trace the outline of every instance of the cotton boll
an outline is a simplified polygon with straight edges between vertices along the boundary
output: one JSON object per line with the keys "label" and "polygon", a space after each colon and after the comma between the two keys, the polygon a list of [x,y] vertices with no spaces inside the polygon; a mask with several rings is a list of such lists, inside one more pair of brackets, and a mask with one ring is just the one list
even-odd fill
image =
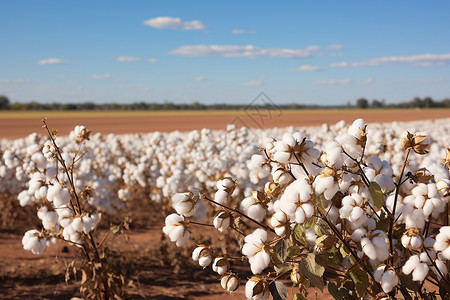
{"label": "cotton boll", "polygon": [[222,288],[223,288],[231,293],[232,292],[238,289],[239,285],[240,285],[240,281],[236,274],[228,273],[224,273],[220,280]]}
{"label": "cotton boll", "polygon": [[267,282],[263,279],[256,277],[251,277],[247,282],[245,288],[245,295],[248,300],[267,300],[269,297],[270,292],[269,291],[269,286]]}
{"label": "cotton boll", "polygon": [[224,273],[229,272],[230,268],[230,264],[228,260],[224,257],[216,257],[213,262],[212,267],[213,271],[221,275],[226,274]]}
{"label": "cotton boll", "polygon": [[28,206],[26,205],[30,205],[34,202],[32,197],[29,193],[29,192],[25,190],[21,192],[20,192],[17,197],[19,201],[21,207]]}
{"label": "cotton boll", "polygon": [[174,213],[166,217],[165,221],[165,225],[162,230],[167,235],[168,235],[171,241],[176,243],[178,247],[182,246],[188,239],[190,235],[190,233],[187,228],[184,221],[184,217]]}
{"label": "cotton boll", "polygon": [[253,191],[251,196],[246,198],[242,200],[241,204],[241,208],[243,211],[245,213],[250,217],[254,219],[259,222],[263,221],[266,215],[267,211],[266,212],[267,206],[265,203],[266,199],[264,193]]}
{"label": "cotton boll", "polygon": [[281,236],[285,234],[287,226],[288,226],[288,220],[287,216],[283,211],[279,210],[274,214],[272,215],[271,220],[270,222],[272,227],[274,228],[277,235]]}
{"label": "cotton boll", "polygon": [[208,247],[203,245],[200,245],[196,248],[195,248],[192,254],[192,258],[194,261],[198,261],[199,265],[205,268],[211,264],[212,263],[213,255],[212,249]]}
{"label": "cotton boll", "polygon": [[24,235],[22,242],[24,249],[27,250],[31,251],[33,254],[40,255],[45,251],[47,246],[45,240],[42,236],[40,232],[36,230],[28,230]]}

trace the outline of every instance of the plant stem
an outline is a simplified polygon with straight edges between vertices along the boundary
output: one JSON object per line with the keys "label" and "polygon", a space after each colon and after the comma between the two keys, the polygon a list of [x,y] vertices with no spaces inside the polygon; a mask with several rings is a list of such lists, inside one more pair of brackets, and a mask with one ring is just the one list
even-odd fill
{"label": "plant stem", "polygon": [[408,148],[402,167],[401,171],[400,176],[397,182],[396,187],[393,206],[392,212],[390,216],[390,224],[388,234],[389,244],[391,252],[391,264],[393,267],[394,263],[394,257],[395,251],[393,245],[393,231],[395,216],[396,208],[398,200],[400,185],[401,187],[402,179],[403,175],[411,149],[412,148]]}

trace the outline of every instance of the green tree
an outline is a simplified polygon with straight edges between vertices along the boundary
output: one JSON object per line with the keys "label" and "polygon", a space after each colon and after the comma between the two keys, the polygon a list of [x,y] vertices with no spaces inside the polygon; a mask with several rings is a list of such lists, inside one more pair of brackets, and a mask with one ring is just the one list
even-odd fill
{"label": "green tree", "polygon": [[5,96],[4,95],[0,95],[0,110],[8,109],[10,105],[9,99]]}
{"label": "green tree", "polygon": [[370,106],[372,107],[370,108],[380,108],[384,107],[384,101],[380,101],[376,99],[373,99]]}
{"label": "green tree", "polygon": [[361,98],[357,100],[356,104],[357,108],[364,109],[368,108],[369,107],[369,103],[367,99],[363,98]]}

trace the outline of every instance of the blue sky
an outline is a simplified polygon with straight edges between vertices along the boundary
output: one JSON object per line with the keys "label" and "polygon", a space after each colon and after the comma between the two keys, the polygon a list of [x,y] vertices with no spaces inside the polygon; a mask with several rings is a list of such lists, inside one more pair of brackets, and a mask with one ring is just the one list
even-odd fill
{"label": "blue sky", "polygon": [[248,103],[263,90],[275,103],[293,103],[332,105],[353,103],[360,97],[384,99],[389,103],[407,101],[416,96],[422,97],[429,96],[439,100],[450,96],[450,1],[185,1],[14,1],[0,0],[0,93],[9,97],[12,102],[107,102],[126,103],[142,101],[151,102],[200,103]]}

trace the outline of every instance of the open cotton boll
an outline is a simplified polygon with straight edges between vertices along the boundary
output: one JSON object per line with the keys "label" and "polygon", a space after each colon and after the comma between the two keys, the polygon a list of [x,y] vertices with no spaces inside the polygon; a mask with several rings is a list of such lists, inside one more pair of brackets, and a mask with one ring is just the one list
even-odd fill
{"label": "open cotton boll", "polygon": [[267,158],[263,156],[258,154],[254,154],[251,158],[251,159],[247,164],[248,167],[251,173],[255,176],[260,179],[265,178],[270,174],[270,169],[271,171],[270,165],[267,161]]}
{"label": "open cotton boll", "polygon": [[434,244],[434,249],[435,251],[440,253],[440,254],[443,259],[450,260],[450,226],[443,226],[442,228],[441,226],[439,233],[436,237],[436,240]]}
{"label": "open cotton boll", "polygon": [[213,271],[221,275],[226,274],[224,273],[229,272],[230,268],[230,264],[228,260],[224,257],[216,257],[213,262],[212,267]]}
{"label": "open cotton boll", "polygon": [[269,287],[268,283],[263,279],[256,277],[251,277],[247,282],[245,288],[245,295],[248,300],[266,300],[268,299],[270,294]]}
{"label": "open cotton boll", "polygon": [[211,264],[213,259],[213,254],[212,249],[204,245],[200,245],[196,248],[195,248],[192,254],[192,258],[194,261],[198,261],[199,265],[205,268]]}
{"label": "open cotton boll", "polygon": [[165,220],[165,225],[162,230],[169,237],[172,242],[175,242],[178,247],[182,246],[188,239],[190,235],[190,233],[187,228],[185,224],[184,217],[174,213],[167,216]]}
{"label": "open cotton boll", "polygon": [[272,215],[270,223],[271,223],[271,225],[274,229],[277,235],[281,236],[285,234],[288,224],[288,220],[287,216],[283,211],[279,210],[274,214]]}
{"label": "open cotton boll", "polygon": [[361,139],[362,136],[361,133],[364,133],[367,125],[364,121],[363,119],[359,118],[360,119],[356,119],[348,129],[348,133],[354,136],[355,138],[360,139]]}
{"label": "open cotton boll", "polygon": [[40,255],[46,250],[46,241],[42,236],[40,232],[36,230],[30,230],[25,233],[23,238],[22,239],[22,243],[25,250],[30,250],[33,254]]}
{"label": "open cotton boll", "polygon": [[244,198],[241,203],[241,208],[245,214],[259,222],[260,222],[265,218],[267,211],[266,212],[267,206],[265,203],[266,199],[264,194],[260,192],[254,191],[253,190],[252,195],[252,196]]}
{"label": "open cotton boll", "polygon": [[32,196],[29,193],[29,191],[25,190],[18,194],[17,198],[19,201],[21,207],[27,206],[28,205],[32,205],[30,204],[34,203]]}
{"label": "open cotton boll", "polygon": [[238,289],[239,285],[240,285],[240,281],[236,274],[233,274],[228,272],[224,274],[223,275],[220,280],[222,288],[223,288],[231,293],[232,292]]}

